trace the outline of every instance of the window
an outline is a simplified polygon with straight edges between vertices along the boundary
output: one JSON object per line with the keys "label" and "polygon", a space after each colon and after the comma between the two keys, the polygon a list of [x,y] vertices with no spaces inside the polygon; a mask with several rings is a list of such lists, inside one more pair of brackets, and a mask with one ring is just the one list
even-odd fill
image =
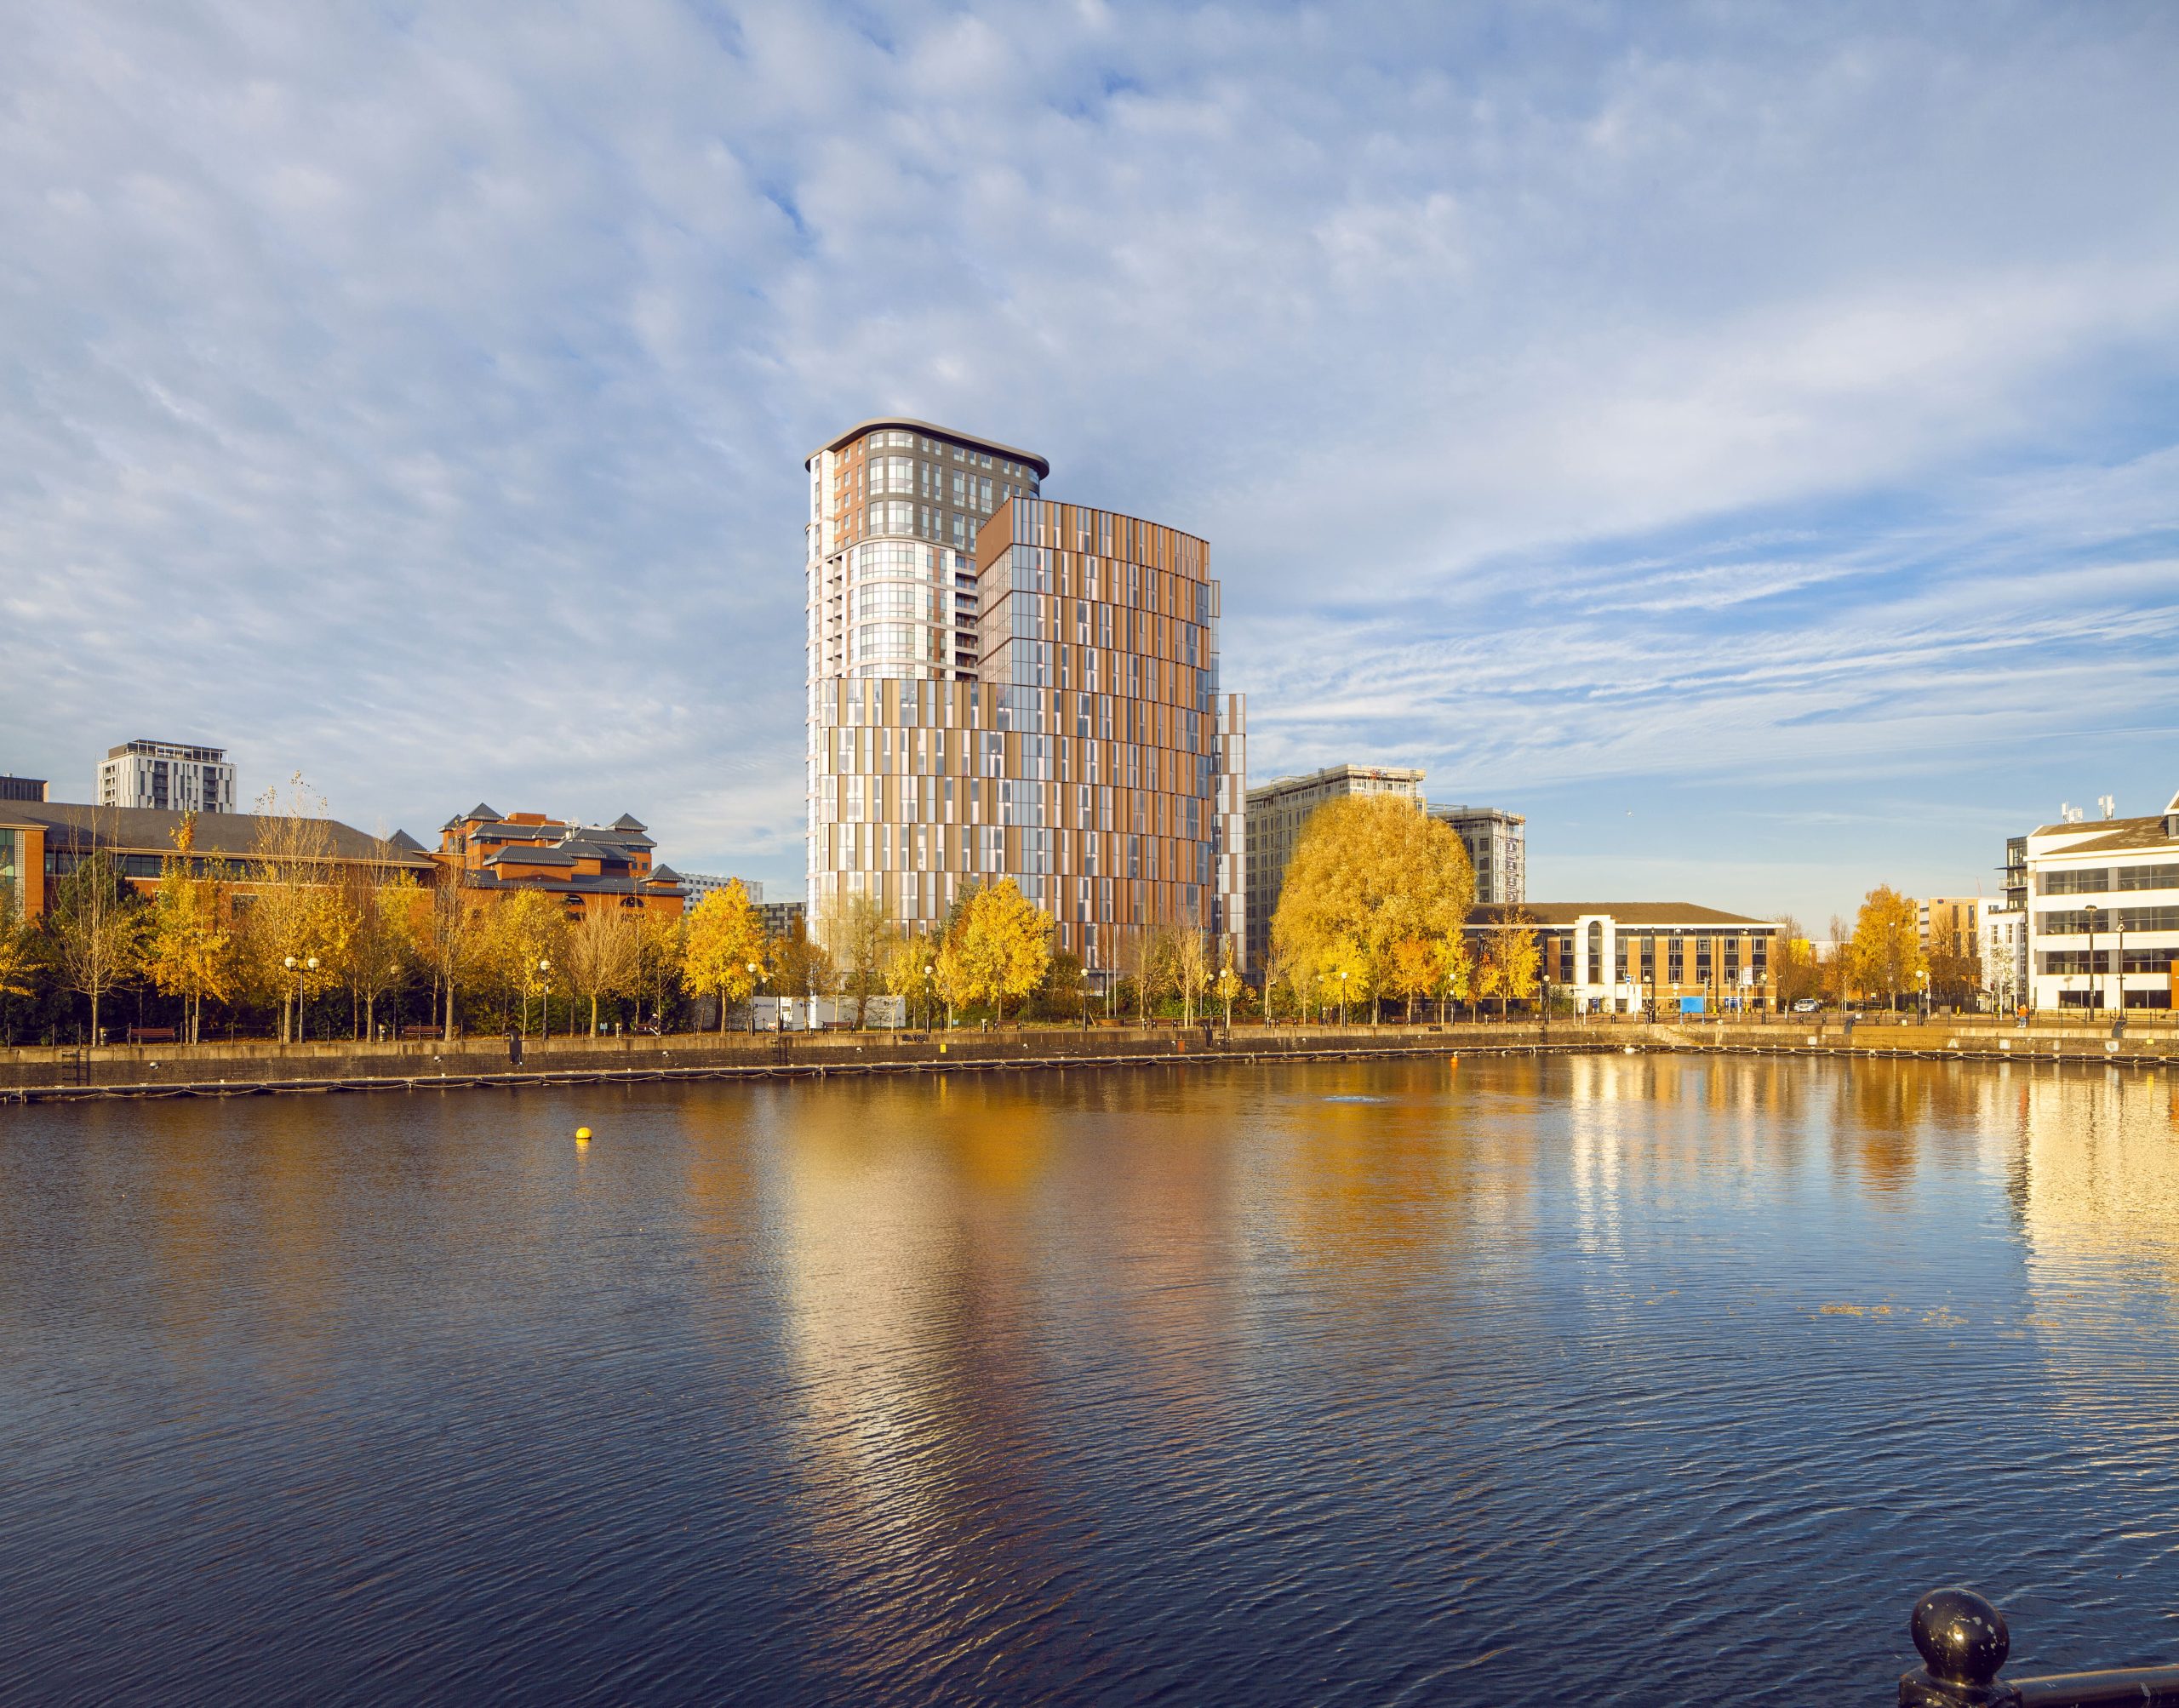
{"label": "window", "polygon": [[2179,864],[2118,868],[2116,888],[2121,891],[2136,891],[2179,888]]}
{"label": "window", "polygon": [[2102,893],[2112,888],[2109,869],[2093,869],[2052,871],[2043,874],[2042,893],[2050,895],[2064,895]]}

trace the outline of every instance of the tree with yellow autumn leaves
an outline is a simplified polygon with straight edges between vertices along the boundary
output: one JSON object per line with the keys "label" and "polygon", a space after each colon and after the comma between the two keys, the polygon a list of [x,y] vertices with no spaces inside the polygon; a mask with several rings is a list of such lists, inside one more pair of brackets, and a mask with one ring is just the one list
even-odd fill
{"label": "tree with yellow autumn leaves", "polygon": [[1928,965],[1921,944],[1918,902],[1884,884],[1867,891],[1854,925],[1850,951],[1852,978],[1866,991],[1883,993],[1889,1005],[1896,1008],[1901,993],[1914,991]]}
{"label": "tree with yellow autumn leaves", "polygon": [[742,883],[735,878],[720,889],[706,895],[686,920],[683,951],[683,977],[687,988],[696,994],[717,996],[720,1003],[719,1031],[724,1032],[729,1005],[746,1000],[755,988],[757,978],[768,967],[769,950],[760,923]]}
{"label": "tree with yellow autumn leaves", "polygon": [[1424,813],[1411,801],[1389,796],[1358,795],[1338,797],[1318,808],[1305,825],[1285,874],[1272,928],[1274,956],[1304,1003],[1320,1007],[1376,1005],[1386,994],[1421,994],[1426,970],[1433,988],[1442,988],[1467,952],[1464,930],[1473,899],[1473,876],[1463,843],[1450,826]]}
{"label": "tree with yellow autumn leaves", "polygon": [[1042,984],[1050,959],[1051,917],[1025,898],[1011,878],[969,892],[956,905],[947,922],[935,968],[939,988],[952,1010],[956,1003],[990,1003],[1001,1022],[1008,999],[1024,1000]]}
{"label": "tree with yellow autumn leaves", "polygon": [[194,1044],[201,1040],[203,1001],[224,1001],[233,987],[236,974],[230,951],[234,940],[226,923],[225,869],[221,862],[202,866],[194,853],[196,820],[194,813],[186,814],[174,833],[174,852],[162,860],[161,874],[152,899],[143,943],[144,971],[162,994],[180,997],[183,1003],[182,1041]]}

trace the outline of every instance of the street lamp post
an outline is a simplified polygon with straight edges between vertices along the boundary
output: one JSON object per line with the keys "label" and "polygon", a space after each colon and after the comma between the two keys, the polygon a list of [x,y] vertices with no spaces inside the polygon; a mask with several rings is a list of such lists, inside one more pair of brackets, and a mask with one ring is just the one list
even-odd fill
{"label": "street lamp post", "polygon": [[320,963],[315,956],[300,958],[289,955],[284,960],[284,967],[293,975],[295,992],[295,1019],[289,1042],[301,1041],[304,1031],[303,1019],[306,974],[314,973]]}
{"label": "street lamp post", "polygon": [[1340,1023],[1343,1031],[1347,1022],[1346,989],[1348,974],[1345,969],[1341,969],[1338,974],[1340,984]]}
{"label": "street lamp post", "polygon": [[2088,952],[2090,980],[2094,1008],[2100,1012],[2104,1005],[2102,997],[2102,982],[2096,960],[2096,924],[2099,908],[2096,903],[2086,903],[2085,908],[2088,926]]}
{"label": "street lamp post", "polygon": [[755,1031],[755,1015],[754,1006],[757,992],[762,983],[763,976],[759,963],[752,960],[745,964],[752,980],[748,1030],[752,1037]]}
{"label": "street lamp post", "polygon": [[927,961],[923,967],[923,981],[924,987],[925,1008],[925,1030],[927,1033],[935,1030],[935,1009],[933,984],[935,971],[935,964]]}
{"label": "street lamp post", "polygon": [[540,1005],[540,1043],[549,1043],[549,1003],[551,985],[550,977],[551,965],[549,959],[540,958],[539,968],[544,987]]}

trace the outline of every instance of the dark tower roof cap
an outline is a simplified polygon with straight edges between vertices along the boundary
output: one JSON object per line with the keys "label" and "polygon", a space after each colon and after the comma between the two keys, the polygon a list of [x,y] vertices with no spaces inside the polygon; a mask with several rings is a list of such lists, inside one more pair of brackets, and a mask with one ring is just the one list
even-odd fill
{"label": "dark tower roof cap", "polygon": [[1049,476],[1049,462],[1037,454],[912,417],[878,417],[863,420],[809,454],[805,459],[805,466],[826,451],[836,451],[869,431],[882,428],[901,428],[967,448],[991,453],[1032,466],[1041,480]]}

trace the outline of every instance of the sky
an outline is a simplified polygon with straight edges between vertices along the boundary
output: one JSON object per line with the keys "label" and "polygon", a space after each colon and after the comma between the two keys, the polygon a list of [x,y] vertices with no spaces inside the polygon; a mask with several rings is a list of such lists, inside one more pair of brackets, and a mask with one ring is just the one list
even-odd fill
{"label": "sky", "polygon": [[677,867],[752,875],[786,898],[802,888],[803,458],[856,420],[898,412],[1030,448],[1051,461],[1046,495],[1143,515],[1206,537],[1223,590],[1222,686],[1247,694],[1252,780],[1341,761],[1423,766],[1430,797],[1524,813],[1536,900],[1682,899],[1820,924],[1882,882],[1917,894],[1989,892],[2007,836],[2111,794],[2122,814],[2156,811],[2179,785],[2179,18],[2169,3],[1395,6],[293,4],[16,6],[0,63],[0,765],[85,799],[105,749],[137,735],[227,746],[245,797],[300,773],[346,822],[422,837],[474,803],[599,821],[633,811]]}

